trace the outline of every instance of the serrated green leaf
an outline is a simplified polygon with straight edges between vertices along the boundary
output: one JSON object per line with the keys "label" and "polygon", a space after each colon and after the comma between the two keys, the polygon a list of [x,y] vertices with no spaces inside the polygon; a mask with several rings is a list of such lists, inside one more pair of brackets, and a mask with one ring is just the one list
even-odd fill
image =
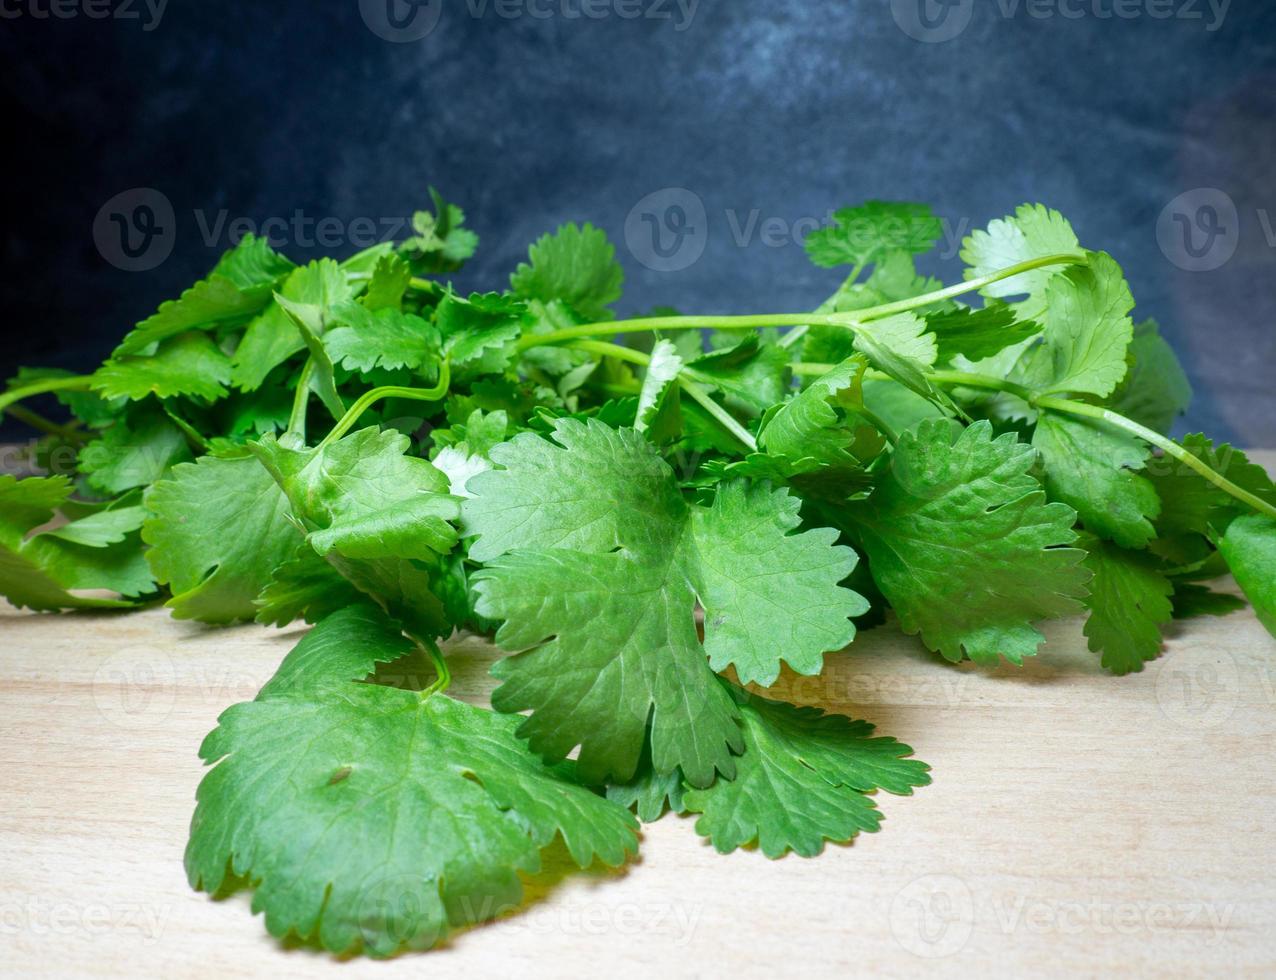
{"label": "serrated green leaf", "polygon": [[247,235],[234,248],[225,254],[208,277],[184,292],[178,300],[163,303],[155,314],[140,323],[124,338],[113,356],[117,358],[139,353],[157,342],[193,330],[207,330],[245,320],[261,311],[269,302],[276,284],[294,268],[293,264],[270,248],[266,240]]}
{"label": "serrated green leaf", "polygon": [[[979,278],[1034,258],[1074,252],[1080,257],[1080,244],[1069,222],[1058,212],[1041,205],[1024,204],[1011,216],[991,222],[986,230],[976,230],[964,240],[960,258],[970,267],[966,271],[967,280]],[[1047,283],[1059,272],[1055,266],[1018,274],[985,287],[981,292],[988,298],[1005,299],[1026,295],[1027,299],[1015,304],[1018,316],[1025,320],[1035,320],[1049,304],[1046,294]]]}
{"label": "serrated green leaf", "polygon": [[[233,357],[233,382],[239,388],[250,391],[260,387],[270,372],[294,355],[306,349],[306,343],[293,320],[277,302],[271,302],[264,312],[249,325]],[[288,301],[318,307],[324,315],[329,308],[353,298],[353,289],[344,270],[332,259],[322,259],[297,269],[290,274],[279,289],[279,294]]]}
{"label": "serrated green leaf", "polygon": [[[581,771],[590,779],[626,781],[635,773],[650,715],[653,762],[660,773],[680,766],[692,784],[705,785],[717,770],[731,772],[730,749],[739,745],[733,708],[710,671],[733,665],[743,681],[772,682],[785,659],[798,673],[818,673],[824,651],[844,647],[855,634],[850,619],[867,607],[860,596],[837,585],[856,565],[853,551],[832,545],[837,533],[827,529],[796,534],[798,501],[785,491],[729,483],[720,488],[711,508],[690,507],[681,499],[673,473],[639,434],[590,421],[559,420],[551,443],[526,433],[491,452],[500,468],[471,479],[463,514],[472,559],[486,564],[474,578],[482,615],[505,620],[496,640],[508,650],[525,651],[498,664],[493,672],[504,681],[493,701],[502,710],[534,709],[521,730],[538,752],[560,759],[579,743]],[[698,600],[705,610],[705,640],[699,643],[692,615]]]}
{"label": "serrated green leaf", "polygon": [[1134,303],[1120,266],[1106,253],[1090,253],[1088,265],[1070,267],[1052,277],[1045,286],[1047,307],[1042,316],[1043,343],[1028,352],[1011,378],[1043,393],[1090,393],[1104,398],[1113,392],[1128,372],[1127,350],[1133,337],[1133,323],[1129,315]]}
{"label": "serrated green leaf", "polygon": [[191,453],[185,436],[177,426],[160,411],[149,410],[123,417],[102,431],[100,437],[80,450],[78,461],[80,471],[86,475],[90,486],[102,493],[116,495],[135,488],[147,486],[161,478],[175,464],[189,460]]}
{"label": "serrated green leaf", "polygon": [[934,335],[938,351],[937,362],[947,362],[959,355],[973,361],[985,359],[1040,333],[1041,327],[1037,323],[1017,319],[1014,310],[1006,304],[994,303],[982,309],[956,308],[928,315],[926,319],[926,329]]}
{"label": "serrated green leaf", "polygon": [[[40,611],[125,608],[135,604],[128,600],[154,590],[154,581],[146,566],[137,532],[143,515],[137,507],[101,511],[51,530],[31,534],[36,528],[47,523],[66,502],[72,489],[66,477],[35,477],[21,480],[9,475],[0,475],[0,594],[16,607]],[[92,590],[106,590],[124,598],[113,598],[77,594]]]}
{"label": "serrated green leaf", "polygon": [[814,230],[806,239],[805,247],[811,262],[825,269],[844,265],[860,268],[876,262],[889,251],[916,254],[927,252],[942,235],[942,225],[927,205],[899,202],[870,201],[858,207],[842,209],[834,213],[834,225]]}
{"label": "serrated green leaf", "polygon": [[369,311],[391,310],[399,311],[405,294],[412,277],[410,265],[396,254],[385,254],[378,258],[366,288],[359,299],[360,304]]}
{"label": "serrated green leaf", "polygon": [[400,244],[400,251],[418,271],[427,274],[456,271],[473,255],[480,240],[475,233],[464,227],[465,214],[458,206],[446,203],[438,192],[431,187],[429,191],[435,209],[434,213],[419,211],[414,214],[412,224],[416,234]]}
{"label": "serrated green leaf", "polygon": [[575,863],[584,868],[596,860],[616,866],[637,850],[633,816],[571,781],[571,767],[547,768],[513,734],[518,721],[435,694],[424,699],[414,692],[352,682],[405,652],[409,645],[383,617],[367,607],[356,607],[326,618],[306,636],[255,700],[229,708],[200,750],[205,761],[216,764],[201,783],[185,860],[190,883],[215,893],[231,871],[255,882],[254,907],[264,911],[267,930],[279,938],[294,932],[338,953],[359,948],[375,956],[432,946],[453,928],[492,917],[521,901],[519,874],[537,871],[541,849],[560,834]]}
{"label": "serrated green leaf", "polygon": [[114,356],[95,372],[92,383],[93,390],[106,399],[123,398],[138,400],[153,395],[160,398],[186,396],[211,402],[224,397],[231,378],[231,362],[206,333],[188,333],[168,338],[160,343],[154,353],[142,355]]}
{"label": "serrated green leaf", "polygon": [[436,370],[441,358],[439,330],[419,316],[402,313],[392,307],[372,311],[357,303],[344,303],[337,306],[331,311],[323,337],[323,343],[331,359],[349,370],[367,373],[379,368],[390,370],[405,368],[415,371],[428,367]]}
{"label": "serrated green leaf", "polygon": [[1190,405],[1193,393],[1183,368],[1172,348],[1161,336],[1155,321],[1148,320],[1136,325],[1129,350],[1131,364],[1125,379],[1112,397],[1110,405],[1113,410],[1162,434],[1168,434],[1175,421]]}
{"label": "serrated green leaf", "polygon": [[1101,537],[1111,539],[1124,548],[1144,548],[1156,534],[1152,522],[1160,512],[1160,503],[1154,485],[1139,473],[1150,456],[1150,449],[1145,443],[1109,425],[1045,410],[1040,413],[1031,444],[1042,454],[1045,487],[1051,499],[1061,501],[1075,509],[1086,528]]}
{"label": "serrated green leaf", "polygon": [[901,795],[911,795],[913,788],[929,784],[928,765],[908,758],[913,749],[888,737],[872,737],[873,726],[814,708],[796,706],[751,695],[742,695],[740,709],[745,745],[734,780],[720,779],[707,789],[689,789],[682,800],[689,811],[701,813],[695,831],[709,838],[718,852],[727,853],[756,841],[764,854],[777,859],[790,850],[807,858],[819,854],[826,841],[847,842],[861,831],[877,831],[882,816],[868,794],[878,789]]}
{"label": "serrated green leaf", "polygon": [[497,293],[474,293],[466,300],[449,292],[438,305],[435,321],[442,337],[444,348],[454,366],[474,365],[482,373],[501,373],[513,358],[513,345],[530,321],[526,304],[513,297]]}
{"label": "serrated green leaf", "polygon": [[151,547],[146,556],[157,581],[169,585],[173,595],[167,604],[175,618],[220,623],[252,619],[257,611],[254,601],[271,579],[276,568],[294,555],[302,539],[288,520],[288,503],[267,470],[251,457],[227,458],[205,456],[192,463],[180,464],[147,492],[146,505],[153,515],[143,526],[142,537]]}
{"label": "serrated green leaf", "polygon": [[635,428],[638,432],[646,432],[650,429],[650,438],[658,445],[675,439],[681,430],[681,421],[678,376],[683,367],[683,362],[672,343],[666,340],[660,340],[655,344],[640,391],[636,413]]}
{"label": "serrated green leaf", "polygon": [[1009,434],[994,438],[991,425],[983,420],[955,434],[951,423],[936,419],[902,435],[888,470],[869,500],[851,511],[859,522],[873,577],[897,613],[905,633],[919,634],[926,646],[954,662],[966,655],[980,664],[996,664],[999,654],[1016,663],[1035,652],[1043,638],[1032,621],[1079,612],[1088,574],[1080,565],[1085,553],[1073,547],[1075,512],[1062,503],[1047,503],[1041,486],[1030,474],[1036,453]]}
{"label": "serrated green leaf", "polygon": [[433,592],[428,572],[414,563],[435,562],[455,545],[458,536],[449,522],[458,517],[458,501],[450,495],[447,477],[424,459],[404,455],[411,441],[402,433],[367,428],[326,446],[299,450],[287,448],[269,435],[250,447],[287,496],[292,517],[304,528],[309,544],[343,576],[421,637],[434,637],[451,632],[441,602]]}
{"label": "serrated green leaf", "polygon": [[529,250],[530,263],[521,263],[511,277],[511,288],[518,297],[545,302],[561,300],[578,313],[592,320],[611,319],[609,306],[621,297],[624,278],[623,270],[615,259],[615,249],[603,231],[587,223],[582,228],[570,222],[562,226],[554,233],[543,236]]}
{"label": "serrated green leaf", "polygon": [[1128,550],[1087,535],[1078,544],[1087,551],[1085,565],[1093,574],[1085,603],[1090,612],[1084,629],[1091,651],[1102,653],[1102,666],[1120,676],[1142,670],[1144,663],[1158,657],[1162,645],[1161,628],[1172,619],[1171,595],[1175,589],[1162,571],[1156,558],[1146,552]]}

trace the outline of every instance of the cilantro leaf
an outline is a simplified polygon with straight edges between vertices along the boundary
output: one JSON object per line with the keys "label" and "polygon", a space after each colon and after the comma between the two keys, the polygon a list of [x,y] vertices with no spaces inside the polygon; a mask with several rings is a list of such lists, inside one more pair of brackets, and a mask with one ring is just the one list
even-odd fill
{"label": "cilantro leaf", "polygon": [[[848,480],[858,483],[863,473],[865,457],[875,456],[882,446],[881,439],[865,438],[864,427],[855,425],[853,413],[863,406],[862,381],[868,360],[862,355],[854,355],[835,367],[769,415],[758,437],[760,446],[774,459],[784,461],[776,471],[787,470],[790,477],[818,473],[836,483]],[[802,460],[808,460],[814,465],[803,465]]]}
{"label": "cilantro leaf", "polygon": [[[257,390],[271,371],[294,355],[306,349],[306,342],[294,321],[278,302],[273,302],[249,325],[233,357],[233,380],[235,385],[244,390]],[[332,259],[323,259],[295,269],[282,284],[278,294],[289,302],[318,307],[323,316],[333,306],[353,298],[353,290],[343,269]]]}
{"label": "cilantro leaf", "polygon": [[330,444],[312,449],[289,449],[270,435],[249,447],[285,492],[292,515],[304,530],[308,544],[354,586],[376,600],[420,637],[434,637],[451,632],[441,602],[432,590],[429,574],[414,562],[435,562],[455,545],[458,536],[449,522],[458,517],[457,499],[448,495],[448,478],[424,459],[404,455],[411,440],[397,431],[366,428]]}
{"label": "cilantro leaf", "polygon": [[1247,607],[1245,601],[1229,593],[1215,592],[1206,586],[1180,580],[1174,580],[1174,593],[1171,599],[1174,619],[1188,619],[1207,615],[1220,617]]}
{"label": "cilantro leaf", "polygon": [[674,345],[669,340],[659,340],[653,348],[651,358],[640,392],[636,414],[635,429],[639,432],[651,431],[650,438],[658,444],[669,441],[678,435],[681,428],[680,399],[677,378],[684,364]]}
{"label": "cilantro leaf", "polygon": [[1015,664],[1034,654],[1043,637],[1031,624],[1034,620],[1078,612],[1088,574],[1080,565],[1085,553],[1073,547],[1075,511],[1061,503],[1047,503],[1041,486],[1030,474],[1036,453],[1010,433],[994,438],[990,423],[979,421],[955,435],[950,422],[934,419],[902,435],[887,472],[867,502],[854,507],[874,579],[895,610],[906,633],[919,634],[926,646],[954,662],[967,655],[977,663],[993,665],[1000,654]]}
{"label": "cilantro leaf", "polygon": [[578,313],[592,320],[603,320],[612,318],[608,307],[621,297],[624,278],[623,270],[615,260],[615,249],[603,231],[587,223],[582,228],[571,222],[562,226],[553,234],[541,237],[529,250],[530,264],[522,262],[511,276],[511,288],[518,297],[546,302],[560,299]]}
{"label": "cilantro leaf", "polygon": [[692,359],[688,364],[696,373],[723,393],[727,407],[750,416],[758,416],[783,399],[790,389],[788,352],[774,344],[761,342],[756,334],[750,334],[738,342]]}
{"label": "cilantro leaf", "polygon": [[529,320],[527,305],[513,297],[497,293],[474,293],[466,300],[450,292],[441,301],[436,311],[436,323],[442,336],[445,350],[454,366],[474,365],[483,373],[501,373],[513,358],[513,343],[522,333]]}
{"label": "cilantro leaf", "polygon": [[1142,670],[1144,663],[1158,657],[1162,644],[1160,628],[1172,619],[1171,595],[1175,588],[1160,569],[1158,561],[1146,552],[1128,550],[1088,535],[1079,544],[1088,552],[1084,564],[1093,574],[1085,602],[1090,614],[1084,628],[1091,651],[1102,652],[1102,666],[1120,676]]}
{"label": "cilantro leaf", "polygon": [[441,343],[437,329],[422,318],[390,308],[371,310],[357,303],[342,303],[332,310],[328,328],[323,335],[323,343],[332,360],[350,370],[368,373],[377,368],[390,369],[406,368],[417,372],[427,366],[436,367],[441,359]]}
{"label": "cilantro leaf", "polygon": [[140,323],[124,338],[113,356],[117,358],[142,352],[153,344],[192,330],[205,330],[246,320],[266,307],[277,283],[294,268],[292,263],[271,249],[267,240],[246,235],[234,248],[223,256],[209,276],[184,292],[178,300],[163,303],[155,314]]}
{"label": "cilantro leaf", "polygon": [[399,247],[400,253],[408,258],[413,268],[425,274],[456,271],[473,255],[480,240],[475,233],[464,227],[465,215],[461,208],[447,203],[433,187],[429,191],[435,209],[434,214],[420,210],[413,215],[412,225],[416,234],[402,242]]}
{"label": "cilantro leaf", "polygon": [[1245,514],[1232,521],[1218,543],[1218,547],[1235,579],[1252,605],[1258,618],[1272,635],[1276,637],[1276,520],[1259,514]]}
{"label": "cilantro leaf", "polygon": [[1029,350],[1020,369],[1010,375],[1043,393],[1090,393],[1104,398],[1113,392],[1128,372],[1127,350],[1133,337],[1133,323],[1129,315],[1134,303],[1120,267],[1106,253],[1091,253],[1088,266],[1072,266],[1050,279],[1046,286],[1048,307],[1043,316],[1043,344]]}
{"label": "cilantro leaf", "polygon": [[206,333],[189,333],[166,338],[152,354],[113,356],[93,376],[92,388],[105,399],[124,398],[138,400],[153,395],[162,398],[187,396],[211,402],[224,397],[231,377],[231,362]]}
{"label": "cilantro leaf", "polygon": [[1174,351],[1161,336],[1155,321],[1148,320],[1135,325],[1133,338],[1129,350],[1131,365],[1125,378],[1108,403],[1113,410],[1162,434],[1168,434],[1175,420],[1189,407],[1193,394],[1189,381]]}
{"label": "cilantro leaf", "polygon": [[254,701],[230,707],[200,750],[205,762],[217,763],[201,783],[185,861],[191,884],[215,893],[231,870],[256,882],[255,907],[264,911],[266,928],[278,938],[294,932],[338,953],[361,947],[374,956],[433,946],[453,927],[489,918],[521,901],[519,874],[538,871],[541,850],[560,834],[577,865],[620,864],[637,849],[634,819],[622,808],[573,783],[570,766],[547,768],[513,734],[518,721],[435,694],[424,698],[413,692],[352,681],[405,653],[409,645],[383,617],[365,606],[328,616],[305,637]]}
{"label": "cilantro leaf", "polygon": [[146,411],[121,418],[103,430],[100,437],[81,449],[78,462],[81,472],[85,474],[91,487],[105,494],[115,495],[134,488],[147,486],[158,480],[175,464],[189,460],[192,456],[185,436],[161,411]]}
{"label": "cilantro leaf", "polygon": [[142,537],[151,547],[146,557],[158,582],[169,585],[173,595],[167,604],[176,618],[218,623],[252,619],[257,611],[254,600],[271,579],[275,568],[296,554],[300,540],[287,518],[287,502],[269,473],[252,457],[226,458],[204,456],[192,463],[178,464],[167,478],[153,485],[146,495],[146,505],[153,515],[143,524]]}
{"label": "cilantro leaf", "polygon": [[[1011,216],[991,222],[986,230],[976,230],[964,240],[960,258],[970,267],[966,271],[966,279],[980,278],[1024,261],[1049,255],[1076,252],[1081,257],[1080,244],[1069,222],[1058,212],[1041,205],[1024,204]],[[1015,304],[1018,317],[1034,321],[1050,303],[1046,295],[1047,285],[1059,270],[1048,267],[1023,273],[997,282],[983,288],[983,295],[997,300],[1026,295],[1025,301]]]}
{"label": "cilantro leaf", "polygon": [[[1164,458],[1148,476],[1162,502],[1162,510],[1156,522],[1159,537],[1167,538],[1183,534],[1195,534],[1213,537],[1225,530],[1227,523],[1242,510],[1234,499],[1191,469],[1169,458]],[[1245,453],[1225,443],[1217,446],[1202,434],[1190,434],[1179,443],[1182,447],[1231,482],[1271,503],[1276,504],[1276,486],[1263,468],[1249,460]]]}
{"label": "cilantro leaf", "polygon": [[1087,529],[1126,548],[1144,548],[1155,535],[1152,520],[1160,513],[1160,502],[1153,484],[1139,473],[1150,456],[1150,450],[1143,442],[1111,426],[1045,410],[1040,413],[1031,444],[1043,455],[1045,487],[1051,499],[1062,501],[1075,509]]}
{"label": "cilantro leaf", "polygon": [[255,618],[258,623],[282,627],[300,619],[313,624],[332,613],[366,600],[365,596],[346,579],[329,563],[311,548],[301,548],[296,558],[284,562],[275,569],[270,580],[256,599],[257,611]]}
{"label": "cilantro leaf", "polygon": [[[501,468],[473,477],[462,513],[466,532],[475,536],[469,555],[486,566],[475,577],[480,614],[505,621],[496,638],[505,649],[525,651],[498,664],[493,672],[504,681],[492,701],[501,710],[535,709],[521,730],[538,752],[559,759],[579,743],[581,769],[588,779],[628,781],[637,766],[650,714],[653,763],[661,773],[680,765],[692,784],[705,785],[717,770],[731,773],[730,748],[739,747],[734,708],[711,673],[733,664],[742,680],[771,683],[785,658],[798,673],[818,673],[824,651],[842,648],[855,636],[850,618],[867,608],[862,597],[837,585],[856,565],[853,551],[832,545],[837,533],[826,529],[796,534],[798,502],[785,491],[723,484],[710,508],[689,506],[681,499],[672,472],[639,434],[593,422],[558,421],[552,443],[527,434],[493,450],[492,458]],[[692,614],[697,601],[705,608],[705,645],[698,643]]]}
{"label": "cilantro leaf", "polygon": [[[100,511],[57,528],[30,533],[48,522],[67,501],[72,487],[66,477],[35,477],[21,480],[9,475],[0,475],[0,593],[17,607],[37,610],[125,608],[135,604],[128,600],[154,590],[154,583],[143,557],[137,532],[145,515],[139,506]],[[125,598],[116,599],[75,594],[89,590],[110,590]]]}
{"label": "cilantro leaf", "polygon": [[395,254],[385,254],[378,258],[366,288],[358,301],[367,310],[375,312],[383,310],[400,311],[404,295],[412,278],[411,268],[407,262]]}
{"label": "cilantro leaf", "polygon": [[913,787],[929,785],[928,765],[906,758],[913,750],[892,738],[872,737],[873,725],[807,707],[800,707],[741,693],[739,697],[746,752],[737,760],[737,776],[731,781],[720,779],[706,789],[688,789],[683,799],[686,809],[701,814],[695,830],[710,839],[717,851],[725,854],[755,841],[769,858],[779,858],[789,850],[809,858],[822,851],[825,841],[846,842],[862,831],[873,832],[879,828],[881,815],[868,793],[880,788],[896,794],[911,795]]}
{"label": "cilantro leaf", "polygon": [[959,355],[973,361],[985,359],[1037,335],[1042,330],[1039,325],[1031,321],[1019,320],[1011,306],[999,303],[992,303],[981,310],[960,307],[931,314],[926,317],[926,329],[934,335],[938,351],[937,361],[946,362]]}
{"label": "cilantro leaf", "polygon": [[834,224],[811,232],[807,237],[805,245],[808,256],[816,266],[831,268],[844,265],[860,268],[876,262],[889,251],[916,254],[927,252],[942,235],[942,226],[929,207],[921,204],[898,202],[869,201],[858,207],[842,209],[834,213]]}

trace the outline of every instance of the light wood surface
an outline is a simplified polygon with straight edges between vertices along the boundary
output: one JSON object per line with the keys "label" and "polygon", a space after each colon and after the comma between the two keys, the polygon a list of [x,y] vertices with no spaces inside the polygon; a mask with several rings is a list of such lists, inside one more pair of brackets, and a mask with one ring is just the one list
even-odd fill
{"label": "light wood surface", "polygon": [[[1100,671],[1074,620],[1049,625],[1042,655],[1022,670],[947,666],[890,627],[863,634],[819,679],[782,677],[778,694],[871,720],[933,765],[934,784],[905,799],[882,794],[883,829],[811,859],[768,860],[755,851],[719,856],[693,832],[693,819],[669,817],[645,828],[641,858],[619,873],[563,876],[556,861],[533,882],[522,914],[456,934],[443,949],[384,962],[340,961],[310,948],[287,948],[268,937],[243,892],[217,902],[188,889],[181,859],[201,767],[196,747],[226,705],[252,697],[302,631],[244,626],[218,630],[172,621],[161,608],[131,615],[36,616],[0,606],[0,976],[159,975],[638,977],[1184,975],[1269,976],[1276,972],[1276,850],[1268,828],[1276,814],[1276,644],[1249,612],[1174,626],[1162,658],[1137,675],[1117,679]],[[482,702],[493,650],[479,638],[450,644],[457,695]]]}

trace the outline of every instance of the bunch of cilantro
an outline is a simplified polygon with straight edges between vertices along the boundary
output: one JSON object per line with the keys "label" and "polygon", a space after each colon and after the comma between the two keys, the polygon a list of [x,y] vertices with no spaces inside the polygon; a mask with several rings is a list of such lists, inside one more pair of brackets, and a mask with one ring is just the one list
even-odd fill
{"label": "bunch of cilantro", "polygon": [[[1114,259],[1083,248],[1063,216],[1028,205],[965,240],[966,281],[945,289],[914,269],[942,231],[927,207],[877,202],[841,211],[806,243],[812,261],[846,277],[814,312],[759,316],[657,316],[615,320],[623,273],[603,232],[570,224],[536,242],[503,291],[460,295],[447,282],[478,245],[460,210],[436,197],[409,240],[298,267],[259,238],[245,237],[205,278],[136,326],[91,376],[25,369],[0,397],[0,407],[44,430],[34,461],[75,454],[74,476],[0,477],[0,593],[33,610],[131,608],[162,600],[176,617],[211,623],[314,624],[254,700],[229,708],[200,750],[207,763],[185,860],[192,885],[214,892],[234,877],[250,881],[269,932],[378,955],[431,946],[455,928],[509,908],[555,838],[579,866],[622,863],[637,850],[637,823],[669,810],[699,814],[694,827],[724,853],[754,843],[770,856],[813,853],[880,825],[874,791],[905,794],[928,782],[927,767],[869,724],[765,697],[783,670],[811,676],[891,610],[900,627],[947,660],[1020,663],[1042,644],[1038,621],[1081,613],[1090,646],[1114,674],[1136,671],[1158,654],[1170,618],[1228,611],[1240,602],[1203,584],[1230,570],[1268,628],[1276,631],[1276,486],[1241,452],[1198,435],[1174,443],[1166,434],[1191,397],[1184,373],[1152,322],[1134,323],[1132,295]],[[440,641],[459,630],[493,633],[503,651],[490,711],[452,699]],[[378,682],[381,667],[413,659],[430,666],[420,691]],[[19,402],[55,396],[71,419],[55,423]]]}

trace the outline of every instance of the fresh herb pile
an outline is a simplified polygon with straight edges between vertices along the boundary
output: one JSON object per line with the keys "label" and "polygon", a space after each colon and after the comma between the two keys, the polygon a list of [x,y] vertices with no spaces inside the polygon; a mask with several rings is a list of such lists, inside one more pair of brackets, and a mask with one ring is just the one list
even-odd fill
{"label": "fresh herb pile", "polygon": [[[1124,675],[1157,656],[1171,617],[1224,612],[1240,603],[1201,584],[1230,570],[1268,628],[1276,631],[1276,486],[1239,452],[1195,434],[1175,443],[1166,434],[1191,395],[1182,370],[1152,322],[1134,323],[1130,290],[1112,257],[1083,249],[1063,216],[1031,205],[965,240],[966,282],[945,288],[914,270],[942,229],[925,206],[876,202],[845,210],[807,241],[811,260],[845,279],[814,313],[613,319],[624,275],[603,232],[570,224],[537,241],[502,292],[458,294],[447,281],[478,245],[459,209],[436,198],[409,240],[298,267],[259,238],[245,237],[206,277],[130,331],[106,363],[89,377],[25,369],[0,397],[0,408],[44,430],[36,461],[76,455],[75,477],[0,478],[0,589],[14,605],[38,610],[132,608],[162,599],[176,617],[210,623],[314,624],[255,700],[228,708],[200,751],[212,768],[201,784],[185,862],[192,885],[214,892],[236,877],[251,882],[268,931],[377,955],[434,945],[451,929],[510,908],[556,837],[579,866],[621,864],[638,849],[638,823],[670,810],[699,814],[694,828],[723,853],[755,843],[766,855],[810,854],[879,826],[875,790],[904,795],[928,782],[927,767],[866,723],[765,697],[783,670],[810,676],[891,611],[902,629],[948,661],[1021,662],[1042,644],[1038,620],[1082,613],[1090,646],[1108,670]],[[492,634],[503,651],[490,711],[452,699],[440,641],[460,629]],[[385,682],[385,666],[417,658],[430,682],[417,691]],[[72,419],[54,423],[19,402],[54,395]]]}

